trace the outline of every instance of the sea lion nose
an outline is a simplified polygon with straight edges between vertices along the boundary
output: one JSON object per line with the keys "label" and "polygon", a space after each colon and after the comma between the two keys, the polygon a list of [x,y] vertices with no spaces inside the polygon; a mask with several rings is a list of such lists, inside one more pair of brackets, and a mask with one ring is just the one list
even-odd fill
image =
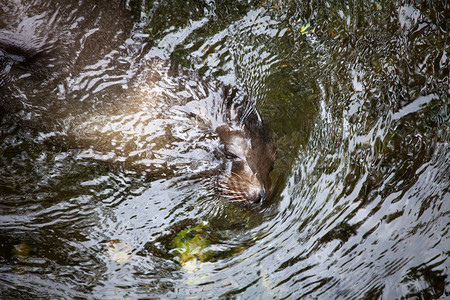
{"label": "sea lion nose", "polygon": [[260,191],[257,195],[254,201],[254,203],[256,203],[257,204],[262,202],[268,198],[268,194],[264,191]]}

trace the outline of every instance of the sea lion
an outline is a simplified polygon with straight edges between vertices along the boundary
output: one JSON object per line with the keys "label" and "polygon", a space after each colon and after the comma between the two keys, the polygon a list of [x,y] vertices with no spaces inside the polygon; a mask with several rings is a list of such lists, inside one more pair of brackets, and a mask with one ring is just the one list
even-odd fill
{"label": "sea lion", "polygon": [[[40,88],[39,83],[44,81],[47,91],[61,90],[62,82],[76,81],[85,70],[96,66],[95,55],[100,62],[103,57],[98,51],[87,52],[85,45],[91,42],[88,35],[82,35],[83,44],[72,45],[81,49],[66,49],[67,43],[62,48],[58,40],[66,41],[82,32],[89,32],[90,28],[63,26],[59,28],[68,28],[66,33],[56,32],[54,36],[64,36],[64,39],[53,39],[51,43],[35,42],[35,34],[32,39],[21,38],[21,34],[10,30],[0,30],[1,73],[5,79],[12,68],[17,67],[28,72],[27,76],[18,76],[5,84],[11,93],[16,88],[28,99],[32,96],[42,101],[23,106],[22,110],[37,111],[32,107],[39,107],[40,120],[55,125],[48,133],[63,135],[80,158],[102,160],[123,165],[127,168],[142,170],[149,173],[180,174],[214,174],[215,189],[220,196],[237,203],[258,203],[267,198],[270,192],[270,174],[275,158],[275,148],[270,131],[256,110],[255,105],[240,87],[231,88],[211,78],[203,78],[194,72],[183,69],[170,61],[154,57],[146,58],[139,71],[122,90],[120,95],[104,93],[109,87],[89,92],[92,105],[81,105],[87,101],[85,96],[79,101],[69,101],[62,96],[52,101],[43,96],[36,97],[36,87]],[[65,95],[79,95],[81,90],[90,84],[79,83],[72,86],[73,91],[65,91]],[[95,46],[105,44],[110,48],[115,46],[107,40],[95,37]],[[83,64],[82,55],[86,56],[93,64]],[[10,105],[9,99],[1,101],[2,106]],[[48,13],[54,19],[58,20],[58,13]],[[56,72],[43,71],[46,67],[56,69]],[[86,22],[88,26],[102,22]],[[60,18],[61,22],[68,22],[65,18]],[[28,83],[20,85],[21,80]],[[64,55],[58,57],[62,50]],[[52,6],[42,6],[47,9]]]}

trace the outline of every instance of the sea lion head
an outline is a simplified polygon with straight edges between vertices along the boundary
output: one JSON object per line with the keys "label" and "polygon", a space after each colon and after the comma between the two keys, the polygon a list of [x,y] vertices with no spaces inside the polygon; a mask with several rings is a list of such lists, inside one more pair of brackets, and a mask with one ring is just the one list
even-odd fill
{"label": "sea lion head", "polygon": [[275,147],[268,127],[261,120],[256,114],[252,117],[250,116],[246,121],[239,124],[226,124],[218,127],[216,131],[220,139],[222,146],[221,150],[225,160],[225,167],[222,173],[218,176],[217,185],[219,194],[233,202],[241,203],[245,204],[262,202],[270,195],[270,179],[269,174],[273,167],[275,159]]}

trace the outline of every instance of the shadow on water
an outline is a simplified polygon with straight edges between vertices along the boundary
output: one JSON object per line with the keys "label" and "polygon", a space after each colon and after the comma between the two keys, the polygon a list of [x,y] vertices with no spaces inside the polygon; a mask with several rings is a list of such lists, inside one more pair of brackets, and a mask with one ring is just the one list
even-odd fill
{"label": "shadow on water", "polygon": [[[419,3],[367,1],[340,2],[326,1],[128,1],[124,3],[111,1],[33,1],[0,2],[0,15],[15,17],[0,19],[0,42],[7,51],[0,51],[0,292],[6,298],[60,297],[64,298],[163,297],[299,299],[304,297],[341,299],[408,298],[435,299],[449,297],[450,150],[448,28],[449,4],[423,1]],[[177,100],[210,98],[192,109],[197,116],[215,109],[222,84],[245,90],[273,132],[278,154],[272,174],[273,197],[261,205],[239,206],[216,197],[213,175],[221,164],[216,152],[217,136],[203,129]],[[24,46],[11,41],[21,41],[32,50],[28,66],[9,56],[12,46],[24,50]],[[170,106],[140,101],[156,94]],[[142,78],[154,71],[153,84],[144,84]]]}

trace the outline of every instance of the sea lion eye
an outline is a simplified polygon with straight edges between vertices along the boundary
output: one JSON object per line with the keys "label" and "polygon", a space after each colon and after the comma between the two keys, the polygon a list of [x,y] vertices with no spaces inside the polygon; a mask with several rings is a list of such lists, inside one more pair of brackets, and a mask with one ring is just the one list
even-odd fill
{"label": "sea lion eye", "polygon": [[226,158],[229,159],[233,159],[237,158],[237,155],[236,155],[229,150],[228,147],[224,147],[223,150],[223,152]]}

